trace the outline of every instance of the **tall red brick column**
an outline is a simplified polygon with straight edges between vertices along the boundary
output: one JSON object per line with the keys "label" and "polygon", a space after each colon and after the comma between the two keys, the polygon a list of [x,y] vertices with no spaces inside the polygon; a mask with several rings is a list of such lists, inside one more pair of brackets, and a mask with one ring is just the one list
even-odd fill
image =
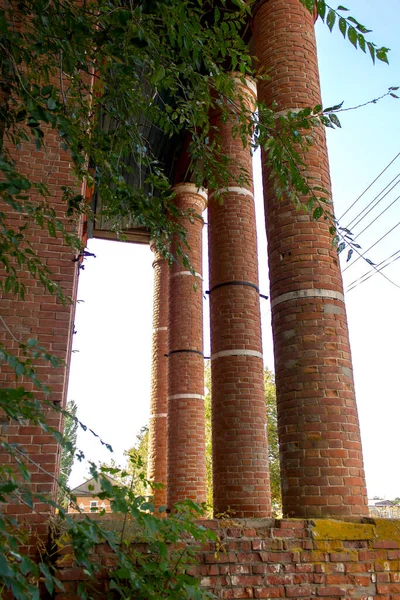
{"label": "tall red brick column", "polygon": [[[168,392],[167,377],[168,361],[167,357],[168,347],[168,304],[169,270],[168,262],[155,250],[155,245],[151,243],[151,248],[155,253],[155,258],[153,264],[154,271],[153,316],[152,363],[150,409],[149,440],[148,467],[148,477],[150,481],[166,485],[167,459],[167,396]],[[166,491],[165,487],[159,490],[154,490],[154,502],[156,507],[164,506],[166,501]]]}
{"label": "tall red brick column", "polygon": [[[310,213],[299,212],[287,201],[277,202],[268,168],[263,164],[264,192],[268,243],[273,333],[274,342],[284,515],[301,517],[368,515],[364,470],[358,417],[355,399],[351,357],[341,274],[336,250],[332,248],[332,239],[325,221],[313,221]],[[272,79],[259,82],[258,90],[259,100],[269,106],[277,102],[277,110],[286,111],[320,104],[321,99],[313,18],[298,0],[268,0],[260,5],[254,16],[254,31],[255,52],[261,69],[266,69]],[[315,130],[315,145],[304,158],[308,174],[315,179],[315,184],[330,189],[329,169],[324,129]]]}
{"label": "tall red brick column", "polygon": [[176,259],[170,269],[169,300],[168,401],[167,501],[168,508],[172,509],[174,503],[189,498],[201,503],[206,500],[205,433],[204,387],[202,264],[202,234],[203,222],[201,215],[205,208],[207,196],[205,190],[198,190],[193,183],[184,183],[174,186],[176,206],[183,211],[189,211],[193,216],[184,217],[182,224],[186,227],[189,249],[183,248],[189,257],[191,265],[195,272],[195,277],[176,252],[178,243],[174,240],[171,250]]}
{"label": "tall red brick column", "polygon": [[[240,136],[232,138],[232,120],[221,119],[221,114],[211,114],[212,124],[217,128],[223,153],[231,159],[231,179],[223,190],[222,199],[210,193],[208,215],[209,229],[210,310],[211,332],[212,412],[214,514],[230,511],[237,517],[265,517],[270,515],[271,505],[269,484],[268,447],[266,429],[266,406],[265,402],[258,277],[257,242],[252,176],[252,159],[249,147],[244,148]],[[253,106],[256,92],[254,83],[249,81],[249,87],[245,89],[238,80],[242,93],[247,95],[249,108]],[[247,172],[247,182],[244,187],[238,186],[237,180],[241,168]]]}

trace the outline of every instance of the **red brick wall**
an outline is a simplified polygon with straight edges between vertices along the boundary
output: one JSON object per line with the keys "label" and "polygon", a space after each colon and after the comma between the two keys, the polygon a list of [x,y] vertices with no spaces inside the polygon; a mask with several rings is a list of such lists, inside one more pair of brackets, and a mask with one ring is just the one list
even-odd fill
{"label": "red brick wall", "polygon": [[[378,520],[369,523],[322,520],[247,520],[205,521],[205,526],[215,529],[220,541],[204,547],[199,556],[199,566],[190,568],[190,572],[200,577],[203,587],[222,599],[246,599],[250,598],[283,599],[357,600],[399,600],[400,594],[400,521]],[[58,561],[59,575],[66,589],[65,593],[56,594],[56,600],[77,600],[76,590],[79,582],[85,579],[83,572],[75,567],[67,547]],[[99,545],[96,549],[96,557],[104,567],[97,580],[99,595],[94,597],[103,598],[110,570],[115,564],[114,558],[107,545]]]}
{"label": "red brick wall", "polygon": [[183,223],[187,230],[187,241],[190,248],[182,248],[189,256],[191,265],[196,274],[192,274],[177,253],[179,242],[175,239],[172,244],[171,251],[176,258],[170,269],[169,296],[168,363],[168,426],[167,479],[167,505],[170,509],[175,502],[189,498],[203,503],[206,499],[205,431],[203,334],[202,247],[202,235],[203,221],[201,215],[205,207],[206,197],[204,190],[198,192],[196,186],[190,183],[184,183],[174,187],[176,206],[182,211],[189,211],[196,216],[183,218]]}
{"label": "red brick wall", "polygon": [[[0,312],[7,326],[0,322],[0,339],[10,351],[19,354],[18,344],[13,337],[25,342],[30,338],[38,339],[47,351],[66,362],[57,369],[42,360],[38,365],[37,373],[41,382],[49,386],[51,391],[49,399],[59,406],[65,406],[68,378],[68,370],[72,338],[78,270],[78,263],[73,261],[74,256],[71,248],[66,245],[60,237],[54,238],[47,231],[29,222],[26,237],[45,264],[51,269],[54,281],[59,283],[65,295],[72,298],[72,303],[62,304],[56,297],[51,295],[26,271],[22,270],[21,279],[26,285],[25,301],[21,301],[10,294],[0,292]],[[55,131],[46,131],[46,149],[37,152],[33,144],[25,143],[14,154],[19,170],[33,181],[47,183],[50,193],[49,203],[57,211],[57,216],[67,225],[65,218],[65,206],[62,200],[61,185],[76,186],[68,154],[61,149],[61,144]],[[33,491],[55,494],[56,488],[53,477],[58,473],[60,453],[54,437],[40,428],[25,424],[13,424],[2,432],[10,442],[22,445],[36,465],[31,465]],[[0,373],[0,387],[16,387],[15,375],[2,363]],[[28,221],[25,215],[10,212],[7,225],[14,228],[25,225]],[[58,430],[62,429],[61,415],[47,408],[47,422]],[[10,514],[29,514],[32,510],[23,505],[9,504],[6,511]],[[3,464],[11,462],[10,455],[2,454],[0,460]],[[47,512],[49,506],[38,503],[35,509]],[[30,380],[23,383],[27,390],[34,390]],[[40,521],[40,516],[30,514],[29,521]],[[32,193],[32,200],[38,199]],[[37,398],[44,397],[38,392]],[[16,385],[22,385],[20,379]],[[77,222],[76,231],[80,228]]]}
{"label": "red brick wall", "polygon": [[[351,357],[341,275],[336,250],[332,248],[332,237],[328,230],[329,224],[323,220],[313,221],[310,212],[298,211],[288,200],[277,202],[269,171],[264,162],[263,174],[270,280],[282,480],[284,515],[301,517],[367,515],[367,502],[360,434],[354,388]],[[255,53],[261,69],[266,69],[272,80],[260,82],[258,88],[259,99],[269,107],[275,102],[279,111],[319,105],[320,93],[313,18],[297,0],[270,0],[261,5],[254,18]],[[314,184],[330,189],[329,167],[323,127],[314,131],[314,146],[304,157],[307,174],[314,178]]]}

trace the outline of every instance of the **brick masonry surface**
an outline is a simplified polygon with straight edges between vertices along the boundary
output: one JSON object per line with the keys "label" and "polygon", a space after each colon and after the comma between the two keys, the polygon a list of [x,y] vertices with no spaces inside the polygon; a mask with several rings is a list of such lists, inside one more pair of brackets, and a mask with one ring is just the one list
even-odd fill
{"label": "brick masonry surface", "polygon": [[176,194],[174,201],[178,209],[187,213],[181,222],[187,230],[188,254],[195,276],[190,272],[177,252],[179,241],[174,239],[170,250],[176,258],[169,271],[168,379],[167,462],[167,506],[171,507],[177,502],[189,498],[201,503],[206,500],[205,428],[204,387],[203,325],[202,268],[202,237],[203,221],[201,216],[206,204],[206,192],[197,190],[195,184],[183,183],[173,187]]}
{"label": "brick masonry surface", "polygon": [[[154,274],[153,316],[152,355],[150,409],[149,436],[148,465],[148,479],[166,485],[167,459],[167,406],[168,384],[167,380],[168,362],[168,303],[169,269],[168,262],[156,251],[153,264]],[[165,487],[154,491],[154,501],[156,506],[163,506],[166,502]]]}
{"label": "brick masonry surface", "polygon": [[[265,407],[264,378],[262,352],[256,229],[252,174],[252,161],[249,144],[244,148],[240,136],[233,138],[232,131],[234,120],[231,116],[225,121],[217,111],[210,117],[217,130],[222,152],[230,159],[231,179],[223,189],[222,199],[210,194],[208,206],[209,235],[210,311],[211,340],[212,418],[213,455],[213,501],[215,514],[227,512],[231,509],[239,517],[268,517],[271,513]],[[241,86],[240,92],[245,98],[250,111],[254,106],[250,88]],[[234,181],[241,169],[247,174],[247,180],[241,188]]]}
{"label": "brick masonry surface", "polygon": [[[338,518],[367,515],[368,511],[360,434],[354,387],[351,357],[340,267],[327,222],[322,219],[314,221],[310,212],[298,210],[287,200],[277,201],[264,155],[263,164],[264,198],[266,218],[278,412],[278,423],[281,457],[283,512],[288,517],[307,517],[329,516]],[[253,19],[255,51],[260,67],[268,72],[272,79],[258,83],[259,100],[269,107],[274,103],[281,112],[319,105],[321,101],[313,18],[298,0],[271,0],[261,4]],[[329,167],[324,129],[314,128],[314,146],[303,156],[306,175],[313,178],[313,184],[330,189]]]}
{"label": "brick masonry surface", "polygon": [[[259,598],[265,599],[372,600],[400,600],[400,520],[371,520],[367,523],[327,520],[312,520],[234,519],[222,521],[203,521],[204,526],[214,529],[219,538],[218,548],[214,542],[204,547],[199,555],[199,566],[189,568],[190,572],[201,577],[202,586],[220,599],[236,599]],[[75,567],[69,549],[65,548],[58,559],[59,576],[65,587],[65,593],[56,594],[56,600],[78,600],[77,584],[85,578],[81,570]],[[98,545],[96,555],[103,567],[96,582],[98,593],[94,598],[105,598],[110,568],[115,567],[115,560],[107,545]]]}
{"label": "brick masonry surface", "polygon": [[[26,225],[25,235],[34,250],[51,272],[53,281],[59,283],[65,296],[71,298],[72,302],[61,303],[55,296],[46,292],[41,284],[26,270],[19,271],[20,279],[26,286],[25,301],[21,300],[9,293],[3,292],[0,296],[0,313],[3,320],[0,324],[0,340],[8,351],[21,356],[18,341],[25,342],[30,338],[37,339],[46,350],[62,360],[61,367],[55,368],[48,362],[37,361],[37,373],[40,381],[51,389],[49,400],[58,406],[65,406],[73,328],[79,263],[74,261],[73,251],[59,236],[53,237],[47,229],[38,227],[23,214],[8,211],[7,226],[15,230]],[[61,186],[75,187],[79,194],[79,189],[74,178],[71,161],[67,153],[61,149],[61,141],[56,132],[49,129],[46,133],[46,147],[38,152],[32,143],[25,142],[12,154],[21,173],[35,182],[47,183],[51,197],[51,206],[67,228],[79,233],[81,223],[69,224],[65,216],[65,202],[62,198]],[[28,463],[32,474],[31,480],[33,491],[43,493],[56,493],[54,476],[58,474],[60,455],[60,449],[51,433],[44,432],[42,428],[26,423],[13,422],[10,426],[0,429],[0,434],[11,442],[22,445],[32,462]],[[25,515],[32,523],[43,520],[26,505],[9,503],[6,509],[8,515]],[[15,374],[3,363],[0,369],[0,388],[15,387]],[[60,414],[51,409],[47,409],[47,423],[60,431],[63,425]],[[0,457],[0,464],[10,464],[10,454],[3,453]],[[34,507],[41,512],[48,510],[48,506],[38,501]],[[34,389],[31,381],[24,381],[23,385],[28,392]],[[31,200],[40,200],[32,193]],[[36,392],[36,398],[41,399],[41,394]],[[6,275],[0,271],[0,279]],[[22,385],[20,378],[17,385]]]}

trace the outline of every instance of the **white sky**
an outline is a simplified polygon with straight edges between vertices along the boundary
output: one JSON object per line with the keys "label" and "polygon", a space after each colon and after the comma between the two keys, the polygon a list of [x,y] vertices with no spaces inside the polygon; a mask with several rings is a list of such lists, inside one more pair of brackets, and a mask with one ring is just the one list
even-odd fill
{"label": "white sky", "polygon": [[[75,326],[78,332],[75,336],[68,397],[78,402],[78,417],[114,447],[114,459],[121,463],[123,451],[132,445],[140,428],[148,423],[152,318],[152,254],[148,246],[91,240],[88,249],[98,257],[88,259],[80,278],[78,298],[84,301],[78,304]],[[400,497],[400,472],[398,468],[398,441],[400,420],[399,361],[400,322],[399,314],[400,290],[378,273],[346,294],[356,387],[369,496]],[[372,39],[391,48],[390,67],[378,63],[374,68],[369,58],[343,40],[339,31],[332,34],[321,24],[317,28],[324,106],[333,105],[345,100],[345,107],[355,106],[381,95],[392,85],[400,85],[400,42],[396,28],[397,0],[387,0],[384,4],[373,0],[349,0],[348,4],[357,18],[374,31]],[[389,98],[360,110],[341,114],[343,130],[328,133],[328,139],[336,214],[339,218],[400,150],[400,101]],[[354,230],[355,235],[372,223],[357,241],[364,251],[400,221],[400,199],[377,220],[378,215],[400,195],[400,183]],[[259,234],[260,292],[269,295],[267,260],[259,163],[255,167],[256,197]],[[346,227],[400,171],[400,157],[340,222]],[[377,264],[400,249],[400,226],[366,255]],[[269,301],[261,299],[265,364],[273,369],[273,358]],[[112,457],[89,433],[79,435],[78,445],[91,460],[108,460]],[[345,289],[371,268],[363,259],[355,263],[353,258],[349,269],[344,272]],[[384,274],[400,286],[400,259],[384,269]],[[74,486],[82,482],[86,474],[86,466],[75,465],[70,483]],[[208,300],[205,300],[205,356],[209,355]],[[205,255],[204,290],[208,289]]]}

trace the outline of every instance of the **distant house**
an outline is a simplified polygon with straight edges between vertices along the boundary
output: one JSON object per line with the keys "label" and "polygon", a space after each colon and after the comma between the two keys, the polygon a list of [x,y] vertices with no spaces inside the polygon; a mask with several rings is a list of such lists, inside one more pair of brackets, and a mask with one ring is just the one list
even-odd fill
{"label": "distant house", "polygon": [[[107,513],[112,512],[111,509],[109,499],[99,499],[98,494],[102,491],[100,483],[93,478],[91,478],[72,490],[70,493],[76,497],[76,503],[81,511],[85,513],[92,513],[104,511]],[[101,475],[113,485],[119,486],[121,484],[106,474]],[[77,513],[79,512],[71,503],[68,508],[68,513]]]}
{"label": "distant house", "polygon": [[392,501],[375,497],[375,498],[368,500],[368,505],[371,518],[372,517],[383,518],[396,519],[400,519],[400,506]]}

